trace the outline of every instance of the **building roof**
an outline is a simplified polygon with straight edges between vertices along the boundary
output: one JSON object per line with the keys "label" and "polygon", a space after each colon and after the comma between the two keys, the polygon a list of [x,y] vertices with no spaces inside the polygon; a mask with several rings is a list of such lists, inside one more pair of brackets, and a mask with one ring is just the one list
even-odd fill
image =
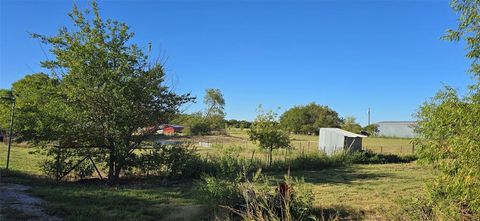
{"label": "building roof", "polygon": [[418,122],[414,121],[381,121],[379,122],[375,123],[377,124],[415,124]]}
{"label": "building roof", "polygon": [[361,138],[367,137],[367,136],[359,134],[357,134],[344,130],[337,128],[320,128],[320,130],[323,130],[340,134],[346,137],[363,137]]}

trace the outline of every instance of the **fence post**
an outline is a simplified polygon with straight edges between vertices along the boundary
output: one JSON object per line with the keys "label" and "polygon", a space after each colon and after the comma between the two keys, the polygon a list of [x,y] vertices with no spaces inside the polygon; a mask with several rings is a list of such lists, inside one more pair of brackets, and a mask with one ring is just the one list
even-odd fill
{"label": "fence post", "polygon": [[401,146],[401,151],[399,152],[403,153],[403,146]]}
{"label": "fence post", "polygon": [[412,154],[414,154],[415,150],[415,144],[412,144]]}
{"label": "fence post", "polygon": [[383,146],[381,146],[380,149],[380,153],[383,153]]}

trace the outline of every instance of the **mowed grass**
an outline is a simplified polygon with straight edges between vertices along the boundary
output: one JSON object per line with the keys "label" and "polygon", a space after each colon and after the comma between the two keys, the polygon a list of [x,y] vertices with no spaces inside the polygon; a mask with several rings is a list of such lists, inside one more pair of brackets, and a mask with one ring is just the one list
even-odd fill
{"label": "mowed grass", "polygon": [[336,210],[344,214],[343,216],[354,220],[360,219],[373,220],[385,220],[391,218],[390,215],[399,208],[398,201],[402,199],[408,199],[417,195],[423,191],[425,181],[432,177],[432,170],[413,162],[414,163],[402,164],[364,165],[355,165],[351,167],[316,171],[292,171],[291,175],[295,177],[304,177],[306,182],[312,184],[313,190],[315,197],[315,204],[322,209],[331,210]]}
{"label": "mowed grass", "polygon": [[[25,173],[38,175],[41,174],[40,165],[44,160],[45,156],[38,154],[34,154],[35,148],[30,148],[24,145],[19,145],[15,144],[11,146],[9,168],[12,170],[20,171]],[[5,168],[7,159],[7,145],[3,143],[0,143],[0,168]]]}
{"label": "mowed grass", "polygon": [[[197,193],[195,181],[167,181],[160,178],[150,178],[134,180],[125,180],[119,187],[109,187],[102,183],[94,181],[68,182],[57,183],[37,176],[42,173],[38,165],[44,157],[31,154],[32,148],[13,146],[12,151],[11,166],[16,172],[11,175],[0,170],[1,182],[7,182],[25,184],[33,187],[28,191],[32,194],[46,200],[45,208],[48,213],[70,220],[212,220],[212,210],[204,206]],[[390,220],[392,212],[398,209],[397,201],[415,196],[423,191],[423,183],[432,177],[432,170],[414,162],[407,164],[362,165],[353,165],[349,167],[323,170],[291,171],[291,176],[304,178],[307,183],[311,184],[315,200],[315,206],[326,213],[337,213],[341,217],[347,220]],[[5,162],[6,146],[1,144],[0,151],[2,167]],[[267,175],[273,175],[279,178],[283,177],[283,173],[273,173]]]}

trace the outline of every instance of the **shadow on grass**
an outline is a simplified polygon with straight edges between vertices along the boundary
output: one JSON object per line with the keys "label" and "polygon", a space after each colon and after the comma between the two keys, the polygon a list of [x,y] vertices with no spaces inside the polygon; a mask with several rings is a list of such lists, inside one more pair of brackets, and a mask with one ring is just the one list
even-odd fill
{"label": "shadow on grass", "polygon": [[[343,167],[339,168],[316,170],[307,170],[291,171],[290,174],[293,177],[304,178],[305,182],[316,184],[349,184],[355,181],[364,180],[377,180],[383,178],[396,176],[394,174],[384,173],[371,173],[360,170],[354,167]],[[269,175],[273,175],[278,178],[282,177],[284,174],[276,173],[268,173]]]}
{"label": "shadow on grass", "polygon": [[[26,185],[32,187],[27,192],[46,201],[44,208],[48,214],[63,218],[66,220],[211,220],[211,211],[196,198],[195,189],[191,183],[184,183],[177,185],[160,186],[148,185],[136,185],[143,180],[124,180],[122,185],[111,187],[106,185],[105,182],[97,180],[86,180],[74,182],[56,182],[50,179],[34,176],[16,171],[10,171],[0,170],[0,181],[6,183],[13,183]],[[145,180],[147,184],[156,182],[153,178]]]}

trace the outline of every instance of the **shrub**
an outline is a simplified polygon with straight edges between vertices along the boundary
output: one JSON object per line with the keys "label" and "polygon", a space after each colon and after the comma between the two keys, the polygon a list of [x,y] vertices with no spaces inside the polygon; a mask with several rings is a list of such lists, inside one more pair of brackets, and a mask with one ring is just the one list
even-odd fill
{"label": "shrub", "polygon": [[369,151],[357,151],[359,152],[354,152],[348,155],[347,156],[347,161],[348,159],[351,163],[360,164],[376,164],[397,163],[408,163],[417,160],[417,156],[415,155],[404,155],[386,154],[382,154],[376,153]]}
{"label": "shrub", "polygon": [[[249,179],[244,175],[239,174],[235,181],[222,179],[215,177],[204,177],[200,186],[201,193],[204,199],[213,206],[219,206],[228,210],[243,220],[304,220],[310,217],[310,213],[313,207],[313,195],[310,186],[301,179],[292,179],[286,176],[284,181],[276,184],[277,188],[272,187],[271,177],[263,176],[259,170]],[[238,220],[234,216],[233,220]]]}

